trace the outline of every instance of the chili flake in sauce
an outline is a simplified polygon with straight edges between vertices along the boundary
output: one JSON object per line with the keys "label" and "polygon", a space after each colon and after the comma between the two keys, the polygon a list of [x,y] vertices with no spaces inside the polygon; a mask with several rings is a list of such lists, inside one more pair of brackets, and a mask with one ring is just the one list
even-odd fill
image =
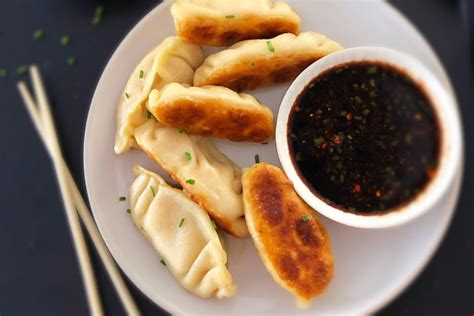
{"label": "chili flake in sauce", "polygon": [[369,214],[376,214],[395,209],[413,200],[427,185],[435,173],[439,162],[440,148],[440,127],[432,105],[421,87],[409,78],[406,74],[390,65],[377,62],[351,62],[334,67],[321,74],[306,87],[294,103],[288,123],[288,136],[290,150],[293,161],[302,178],[314,193],[325,199],[328,203],[345,211]]}

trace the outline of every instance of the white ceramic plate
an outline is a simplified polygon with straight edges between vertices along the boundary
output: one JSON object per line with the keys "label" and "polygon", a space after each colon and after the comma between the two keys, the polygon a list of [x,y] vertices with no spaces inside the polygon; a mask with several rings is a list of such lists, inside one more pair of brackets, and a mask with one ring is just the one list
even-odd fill
{"label": "white ceramic plate", "polygon": [[[463,164],[459,162],[458,174],[449,191],[430,212],[409,224],[386,230],[365,230],[347,227],[320,216],[330,234],[335,260],[335,277],[326,292],[315,300],[309,309],[303,312],[297,309],[293,297],[274,282],[259,259],[250,239],[238,240],[225,235],[228,248],[229,268],[238,287],[238,294],[232,299],[200,299],[186,292],[159,263],[160,258],[133,224],[126,211],[128,204],[118,200],[119,196],[127,196],[133,177],[132,166],[137,163],[160,172],[158,167],[137,149],[117,157],[113,151],[116,104],[130,73],[142,57],[165,37],[175,34],[169,10],[170,2],[165,2],[146,15],[123,41],[110,60],[98,84],[90,109],[86,130],[84,150],[84,163],[86,183],[92,209],[99,228],[112,254],[127,276],[154,302],[173,314],[230,314],[366,314],[380,309],[409,285],[429,260],[443,236],[452,216],[458,195]],[[452,91],[448,78],[432,49],[410,23],[389,5],[381,1],[321,1],[287,0],[302,18],[302,29],[320,32],[348,47],[363,46],[383,46],[397,49],[415,56],[433,71],[447,88]],[[250,166],[254,161],[254,155],[258,153],[263,161],[280,166],[273,141],[269,145],[224,142],[219,140],[218,147],[242,167]],[[255,91],[253,95],[272,107],[276,118],[278,104],[289,85],[285,84]]]}

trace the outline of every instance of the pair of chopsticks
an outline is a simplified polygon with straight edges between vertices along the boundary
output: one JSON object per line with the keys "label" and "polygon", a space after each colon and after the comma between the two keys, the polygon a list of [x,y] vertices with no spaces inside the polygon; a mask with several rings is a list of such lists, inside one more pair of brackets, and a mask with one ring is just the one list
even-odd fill
{"label": "pair of chopsticks", "polygon": [[17,87],[31,119],[43,143],[47,149],[54,166],[64,205],[75,249],[80,265],[81,271],[91,315],[104,315],[89,255],[79,220],[80,217],[105,267],[123,305],[128,315],[141,315],[134,302],[97,228],[90,212],[63,158],[47,96],[39,70],[36,66],[30,66],[30,74],[36,101],[35,102],[25,83],[19,81]]}

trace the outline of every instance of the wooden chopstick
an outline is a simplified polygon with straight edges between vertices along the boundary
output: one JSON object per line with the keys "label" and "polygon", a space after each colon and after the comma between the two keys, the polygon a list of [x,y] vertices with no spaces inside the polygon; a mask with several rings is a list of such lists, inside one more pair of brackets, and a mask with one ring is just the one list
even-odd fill
{"label": "wooden chopstick", "polygon": [[[54,146],[53,138],[48,134],[48,130],[45,126],[48,120],[52,121],[51,113],[49,109],[45,112],[40,112],[24,82],[19,82],[17,86],[31,119],[35,127],[50,155],[53,161],[58,160],[57,164],[62,168],[62,173],[68,185],[69,191],[72,196],[72,200],[87,230],[112,281],[124,307],[128,315],[141,315],[133,300],[111,256],[103,241],[87,206],[73,178],[62,157],[60,150],[58,155],[58,148]],[[86,267],[83,275],[91,311],[92,315],[98,315],[102,313],[100,306],[100,302],[93,276],[86,275],[93,270]],[[39,70],[34,65],[31,69],[31,74],[38,100],[46,101],[41,109],[48,107],[46,96],[39,72]],[[79,252],[84,247],[80,246],[77,251]],[[56,136],[56,142],[59,148],[59,143]],[[86,283],[92,281],[92,285]],[[82,262],[80,259],[81,267],[82,269]]]}

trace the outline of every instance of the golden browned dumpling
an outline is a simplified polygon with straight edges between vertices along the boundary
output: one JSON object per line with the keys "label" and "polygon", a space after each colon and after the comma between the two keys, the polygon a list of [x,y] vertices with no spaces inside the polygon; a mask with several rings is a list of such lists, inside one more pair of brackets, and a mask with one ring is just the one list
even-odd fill
{"label": "golden browned dumpling", "polygon": [[298,196],[289,180],[279,168],[260,162],[245,172],[242,178],[245,217],[250,234],[261,258],[267,269],[278,284],[295,295],[299,306],[303,308],[308,306],[310,300],[323,292],[330,282],[333,276],[333,260],[329,238],[327,232],[316,216],[314,211]]}
{"label": "golden browned dumpling", "polygon": [[172,83],[165,86],[161,91],[153,90],[149,97],[147,107],[160,122],[171,127],[182,128],[188,133],[227,139],[233,141],[242,141],[263,142],[268,140],[273,135],[273,118],[271,110],[257,101],[253,96],[243,93],[239,94],[227,88],[216,86],[194,87],[177,83]]}
{"label": "golden browned dumpling", "polygon": [[298,35],[290,34],[283,34],[271,39],[249,40],[240,42],[226,49],[211,55],[206,58],[203,63],[196,71],[194,77],[194,86],[216,85],[223,86],[236,90],[254,89],[261,86],[265,86],[280,82],[286,82],[294,79],[308,66],[315,61],[331,53],[343,49],[340,45],[320,34],[312,32],[306,32]]}
{"label": "golden browned dumpling", "polygon": [[291,33],[298,34],[300,27],[300,17],[285,3],[280,2],[274,3],[268,0],[176,0],[171,8],[176,30],[179,36],[199,45],[216,46],[226,46],[245,39],[270,38],[283,33]]}

